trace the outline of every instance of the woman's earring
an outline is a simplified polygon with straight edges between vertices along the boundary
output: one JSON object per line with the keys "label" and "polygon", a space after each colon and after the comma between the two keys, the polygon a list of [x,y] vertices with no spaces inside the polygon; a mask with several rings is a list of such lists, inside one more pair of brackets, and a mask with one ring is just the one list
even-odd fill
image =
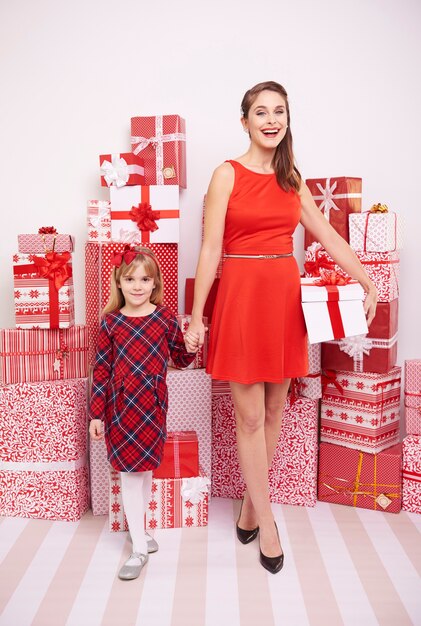
{"label": "woman's earring", "polygon": [[243,129],[245,133],[249,134],[249,130],[246,128]]}

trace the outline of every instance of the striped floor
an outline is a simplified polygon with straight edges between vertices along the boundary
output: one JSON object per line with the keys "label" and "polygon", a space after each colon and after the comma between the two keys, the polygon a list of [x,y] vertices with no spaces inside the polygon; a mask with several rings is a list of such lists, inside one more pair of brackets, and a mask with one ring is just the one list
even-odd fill
{"label": "striped floor", "polygon": [[275,576],[266,573],[258,563],[257,542],[244,547],[235,539],[233,522],[238,512],[238,502],[215,498],[211,501],[208,528],[160,530],[154,534],[160,545],[159,553],[152,555],[140,578],[130,582],[119,581],[115,575],[130,551],[126,533],[108,533],[107,517],[93,517],[90,512],[78,523],[55,522],[0,517],[0,626],[133,626],[334,626],[343,624],[353,626],[392,626],[421,625],[421,516],[402,512],[396,515],[320,503],[313,509],[278,505],[273,506],[286,557],[284,569]]}

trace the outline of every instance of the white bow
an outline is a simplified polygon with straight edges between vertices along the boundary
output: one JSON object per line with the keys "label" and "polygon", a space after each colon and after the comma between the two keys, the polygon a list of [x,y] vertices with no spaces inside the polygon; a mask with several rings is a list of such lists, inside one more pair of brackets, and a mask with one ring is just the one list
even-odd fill
{"label": "white bow", "polygon": [[373,346],[373,341],[365,335],[357,335],[342,339],[339,343],[340,350],[344,352],[349,356],[353,358],[362,359],[363,355],[364,354],[368,356]]}
{"label": "white bow", "polygon": [[133,244],[140,244],[141,242],[141,233],[138,231],[133,231],[122,229],[120,229],[119,234],[119,242]]}
{"label": "white bow", "polygon": [[99,229],[102,225],[102,220],[106,219],[110,219],[110,205],[108,201],[93,201],[88,206],[88,213],[89,225],[94,228]]}
{"label": "white bow", "polygon": [[317,186],[322,195],[316,197],[323,200],[319,207],[322,212],[324,212],[325,217],[329,220],[330,209],[340,210],[338,206],[335,203],[333,199],[335,196],[334,192],[337,186],[336,180],[331,186],[329,177],[326,181],[326,185],[325,189],[320,183],[317,183]]}
{"label": "white bow", "polygon": [[181,495],[184,501],[189,501],[193,504],[197,504],[203,500],[205,495],[209,491],[208,487],[210,484],[210,480],[205,477],[195,477],[193,478],[186,478],[182,479]]}
{"label": "white bow", "polygon": [[114,185],[118,188],[126,185],[129,179],[129,173],[127,161],[118,155],[111,155],[112,161],[105,160],[102,162],[100,170],[101,174],[104,178],[108,186]]}

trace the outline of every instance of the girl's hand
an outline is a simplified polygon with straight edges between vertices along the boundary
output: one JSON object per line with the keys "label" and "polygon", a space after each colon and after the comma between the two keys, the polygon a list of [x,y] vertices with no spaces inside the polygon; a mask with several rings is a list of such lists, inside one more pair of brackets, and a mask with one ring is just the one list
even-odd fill
{"label": "girl's hand", "polygon": [[185,341],[188,337],[189,342],[191,342],[198,348],[204,344],[205,333],[208,329],[204,324],[201,319],[198,323],[192,320],[185,334]]}
{"label": "girl's hand", "polygon": [[102,421],[99,419],[93,419],[90,421],[89,428],[89,433],[92,440],[99,440],[103,438],[103,432]]}
{"label": "girl's hand", "polygon": [[367,320],[367,324],[369,327],[375,316],[378,297],[378,293],[376,288],[373,284],[368,291],[364,303],[364,309],[366,316]]}
{"label": "girl's hand", "polygon": [[184,340],[185,346],[188,352],[191,353],[196,353],[199,349],[199,333],[194,333],[189,330],[185,333]]}

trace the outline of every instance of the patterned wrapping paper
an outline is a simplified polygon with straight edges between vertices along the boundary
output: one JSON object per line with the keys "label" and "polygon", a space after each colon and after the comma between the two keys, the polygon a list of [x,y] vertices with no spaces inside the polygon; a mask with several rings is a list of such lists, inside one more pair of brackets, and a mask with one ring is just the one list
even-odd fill
{"label": "patterned wrapping paper", "polygon": [[20,254],[45,254],[48,252],[53,250],[60,253],[65,251],[74,252],[75,238],[68,234],[18,234],[18,250]]}
{"label": "patterned wrapping paper", "polygon": [[[269,473],[269,486],[271,502],[293,505],[314,506],[316,501],[317,466],[317,453],[318,401],[298,397],[292,405],[288,398],[284,413],[280,436],[274,458]],[[212,497],[242,498],[245,487],[238,459],[235,429],[235,414],[228,383],[213,380],[212,407],[212,424],[213,432],[212,455]]]}
{"label": "patterned wrapping paper", "polygon": [[[199,462],[205,476],[211,479],[211,448],[212,440],[211,417],[211,378],[203,369],[189,370],[177,370],[169,368],[167,378],[169,405],[167,417],[167,431],[195,430],[197,434],[199,445]],[[106,449],[104,440],[90,443],[90,474],[92,507],[94,515],[107,514],[109,505],[108,466]]]}
{"label": "patterned wrapping paper", "polygon": [[197,435],[195,431],[178,431],[176,432],[169,432],[164,447],[163,457],[160,465],[157,469],[153,471],[153,476],[160,479],[175,478],[185,478],[199,476],[199,451]]}
{"label": "patterned wrapping paper", "polygon": [[366,211],[359,214],[350,214],[349,219],[350,245],[353,250],[357,251],[381,252],[394,251],[403,248],[403,217],[393,212],[378,213]]}
{"label": "patterned wrapping paper", "polygon": [[[13,254],[14,290],[15,314],[15,324],[17,328],[69,328],[75,324],[73,281],[71,275],[57,291],[53,279],[39,277],[38,267],[34,264],[34,254],[18,254]],[[71,259],[64,264],[71,270]],[[67,252],[62,253],[56,253],[60,256],[70,254]],[[57,254],[53,253],[56,259]]]}
{"label": "patterned wrapping paper", "polygon": [[155,116],[140,116],[131,118],[131,140],[133,153],[143,157],[145,162],[145,175],[146,185],[177,185],[186,189],[186,133],[185,120],[178,115],[159,115]]}
{"label": "patterned wrapping paper", "polygon": [[371,453],[377,453],[399,442],[401,367],[396,367],[385,373],[380,373],[337,371],[332,379],[326,383],[323,393],[321,407],[321,440],[328,443],[333,443]]}
{"label": "patterned wrapping paper", "polygon": [[0,509],[3,515],[74,521],[80,518],[89,506],[87,455],[87,431],[86,378],[58,381],[22,383],[0,387]]}
{"label": "patterned wrapping paper", "polygon": [[368,334],[322,343],[322,368],[326,369],[376,372],[380,373],[388,371],[396,365],[397,355],[398,320],[398,298],[390,302],[382,302],[377,305],[376,315],[369,329]]}
{"label": "patterned wrapping paper", "polygon": [[315,400],[320,399],[322,395],[321,372],[321,343],[315,343],[313,344],[308,344],[308,354],[309,376],[297,378],[299,395]]}
{"label": "patterned wrapping paper", "polygon": [[[343,176],[344,177],[309,179],[305,181],[317,205],[335,230],[347,241],[349,241],[349,235],[348,216],[353,213],[361,213],[362,191],[362,178],[349,177]],[[306,249],[315,239],[313,235],[309,231],[305,230],[304,245]]]}
{"label": "patterned wrapping paper", "polygon": [[[110,278],[113,267],[111,261],[114,254],[123,251],[125,243],[96,243],[88,242],[85,248],[85,281],[86,303],[86,323],[89,329],[90,337],[90,349],[89,360],[92,364],[94,360],[100,321],[103,309],[108,300],[110,292]],[[149,244],[148,246],[155,254],[160,265],[164,280],[164,304],[175,312],[178,310],[178,244]]]}
{"label": "patterned wrapping paper", "polygon": [[145,176],[144,159],[132,153],[114,153],[106,155],[100,155],[99,159],[100,163],[101,185],[109,187],[114,186],[119,188],[128,185],[145,185]]}
{"label": "patterned wrapping paper", "polygon": [[83,325],[77,325],[68,329],[0,329],[0,384],[9,384],[73,378],[85,378],[88,374],[88,359],[89,343],[88,328]]}
{"label": "patterned wrapping paper", "polygon": [[164,186],[160,185],[146,186],[135,185],[118,188],[110,187],[111,215],[111,236],[113,241],[132,243],[179,243],[179,186]]}
{"label": "patterned wrapping paper", "polygon": [[421,359],[413,359],[409,360],[405,360],[404,367],[404,379],[405,377],[404,390],[405,420],[406,430],[407,434],[416,435],[421,435]]}
{"label": "patterned wrapping paper", "polygon": [[87,217],[88,239],[89,242],[109,242],[111,239],[111,204],[109,201],[93,200],[89,200],[87,204]]}
{"label": "patterned wrapping paper", "polygon": [[409,435],[404,438],[402,445],[403,457],[403,472],[402,476],[403,480],[402,495],[402,510],[421,514],[421,436],[415,435]]}
{"label": "patterned wrapping paper", "polygon": [[[205,339],[203,345],[199,347],[199,349],[194,360],[186,369],[196,369],[205,368],[207,363],[208,345],[209,338],[209,334],[207,331],[205,334]],[[179,314],[177,316],[178,323],[184,336],[188,328],[191,321],[191,315]],[[208,325],[208,321],[207,317],[203,317],[203,322],[207,328]],[[169,364],[171,366],[175,366],[170,357]]]}
{"label": "patterned wrapping paper", "polygon": [[402,445],[398,444],[388,448],[382,452],[375,454],[368,454],[356,449],[321,442],[319,453],[318,484],[318,500],[339,504],[392,513],[399,513],[402,506],[401,474],[402,470]]}

